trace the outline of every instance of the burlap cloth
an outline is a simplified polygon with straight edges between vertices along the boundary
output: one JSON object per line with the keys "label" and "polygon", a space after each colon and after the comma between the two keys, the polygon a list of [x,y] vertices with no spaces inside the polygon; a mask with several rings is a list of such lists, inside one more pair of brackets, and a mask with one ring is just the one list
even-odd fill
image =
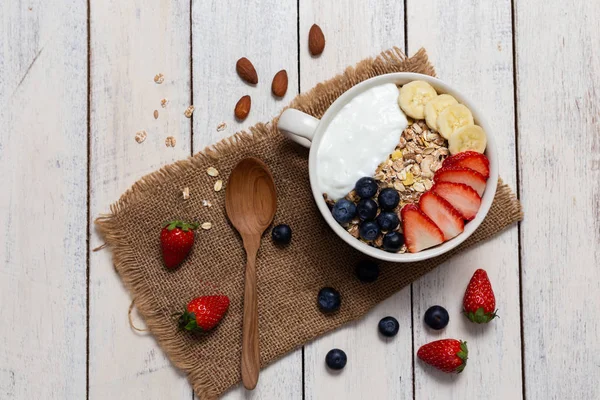
{"label": "burlap cloth", "polygon": [[[224,205],[225,189],[217,193],[212,189],[216,179],[206,175],[207,166],[217,167],[225,184],[231,170],[240,159],[251,155],[263,159],[273,172],[278,194],[278,207],[274,223],[288,223],[293,229],[293,241],[286,249],[279,248],[266,236],[258,254],[258,296],[261,366],[266,366],[292,350],[350,321],[360,318],[377,304],[459,252],[494,235],[521,218],[521,207],[513,192],[500,181],[493,205],[486,219],[475,233],[457,249],[436,259],[410,264],[381,263],[381,276],[375,283],[365,284],[358,281],[353,272],[356,262],[365,257],[343,242],[326,225],[313,200],[309,184],[307,165],[308,151],[286,139],[277,131],[275,119],[266,124],[257,124],[247,133],[239,133],[188,159],[177,162],[142,178],[111,207],[111,214],[96,219],[97,226],[112,251],[116,269],[132,296],[149,329],[174,365],[186,372],[194,390],[201,399],[215,398],[241,380],[240,369],[245,256],[240,238],[226,218]],[[344,73],[296,97],[289,105],[319,118],[337,97],[354,85],[370,77],[386,73],[406,71],[435,75],[424,49],[408,59],[399,49],[394,48],[347,69]],[[178,330],[172,314],[182,310],[192,297],[216,292],[226,293],[231,301],[230,309],[221,324],[212,333],[197,337]],[[200,222],[212,221],[212,230],[198,230],[195,246],[188,260],[177,271],[167,271],[162,263],[159,242],[160,223],[174,218]],[[335,315],[323,315],[316,307],[316,293],[323,286],[336,287],[342,295],[342,307]],[[183,201],[181,190],[189,186],[190,198]],[[201,206],[204,198],[213,203],[211,208]]]}

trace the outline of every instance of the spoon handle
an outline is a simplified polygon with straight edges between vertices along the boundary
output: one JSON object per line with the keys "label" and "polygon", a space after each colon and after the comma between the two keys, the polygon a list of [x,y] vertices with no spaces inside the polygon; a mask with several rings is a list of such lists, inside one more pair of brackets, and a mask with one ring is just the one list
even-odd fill
{"label": "spoon handle", "polygon": [[253,245],[246,249],[247,255],[247,263],[245,273],[244,311],[243,318],[242,359],[242,380],[245,388],[251,390],[255,388],[258,380],[260,364],[259,347],[258,316],[256,282],[256,256],[258,249],[258,245],[255,250]]}

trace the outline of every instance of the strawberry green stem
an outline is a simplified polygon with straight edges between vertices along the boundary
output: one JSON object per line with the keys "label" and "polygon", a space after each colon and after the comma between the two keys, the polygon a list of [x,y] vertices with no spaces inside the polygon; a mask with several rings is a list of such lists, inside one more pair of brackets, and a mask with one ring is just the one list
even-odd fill
{"label": "strawberry green stem", "polygon": [[496,310],[494,312],[490,312],[486,313],[482,306],[475,311],[475,312],[463,310],[463,314],[471,321],[475,323],[487,323],[497,317]]}
{"label": "strawberry green stem", "polygon": [[203,331],[197,324],[195,313],[187,311],[183,312],[185,313],[180,314],[178,321],[178,325],[180,329],[192,332],[201,332]]}
{"label": "strawberry green stem", "polygon": [[163,224],[163,227],[165,227],[170,231],[176,228],[180,228],[182,230],[186,232],[190,230],[194,230],[198,228],[199,224],[197,223],[189,223],[179,220],[172,220],[174,221],[170,221]]}
{"label": "strawberry green stem", "polygon": [[456,355],[463,361],[461,365],[456,368],[456,373],[461,373],[464,369],[466,366],[468,358],[468,353],[467,342],[465,341],[460,341],[460,350]]}

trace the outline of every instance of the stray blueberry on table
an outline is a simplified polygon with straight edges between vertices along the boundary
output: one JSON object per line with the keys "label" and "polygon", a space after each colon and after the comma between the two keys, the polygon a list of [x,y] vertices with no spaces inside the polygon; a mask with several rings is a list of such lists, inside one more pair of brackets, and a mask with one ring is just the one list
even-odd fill
{"label": "stray blueberry on table", "polygon": [[272,238],[275,243],[280,244],[286,244],[290,243],[292,236],[292,232],[290,226],[286,224],[279,224],[272,229]]}
{"label": "stray blueberry on table", "polygon": [[392,252],[398,252],[401,248],[404,243],[404,236],[398,232],[389,232],[383,236],[383,247],[385,251]]}
{"label": "stray blueberry on table", "polygon": [[348,200],[344,199],[339,199],[334,205],[332,209],[332,214],[334,218],[338,223],[342,224],[346,224],[350,222],[354,218],[356,214],[356,205],[352,202]]}
{"label": "stray blueberry on table", "polygon": [[357,277],[361,282],[370,283],[376,281],[379,275],[379,265],[375,262],[371,260],[361,260],[356,266],[355,272]]}
{"label": "stray blueberry on table", "polygon": [[376,220],[380,227],[384,231],[393,231],[399,224],[399,219],[397,214],[393,212],[388,211],[384,211],[378,215]]}
{"label": "stray blueberry on table", "polygon": [[398,191],[393,188],[384,188],[379,194],[378,199],[379,205],[382,210],[393,210],[399,204],[400,198]]}
{"label": "stray blueberry on table", "polygon": [[448,325],[449,321],[449,315],[446,309],[440,306],[436,305],[431,307],[425,312],[424,319],[425,323],[431,328],[435,330],[439,330],[444,328]]}
{"label": "stray blueberry on table", "polygon": [[340,308],[341,302],[341,298],[340,293],[336,290],[330,287],[325,287],[319,290],[317,301],[319,309],[325,313],[331,313],[336,311]]}
{"label": "stray blueberry on table", "polygon": [[340,370],[344,368],[347,362],[347,358],[346,353],[342,350],[336,348],[329,351],[326,356],[325,360],[328,367],[333,370]]}
{"label": "stray blueberry on table", "polygon": [[359,234],[362,239],[367,241],[371,241],[376,239],[380,232],[380,229],[376,222],[371,221],[367,221],[360,224],[359,229]]}
{"label": "stray blueberry on table", "polygon": [[378,189],[377,182],[373,178],[369,177],[363,177],[356,182],[354,190],[358,196],[364,199],[371,198],[375,195]]}
{"label": "stray blueberry on table", "polygon": [[389,337],[393,337],[398,333],[399,329],[399,322],[393,317],[389,316],[380,320],[378,325],[379,331],[383,336]]}
{"label": "stray blueberry on table", "polygon": [[365,221],[369,221],[374,220],[377,214],[378,208],[377,204],[374,200],[370,199],[363,199],[358,202],[356,207],[357,213],[360,220]]}

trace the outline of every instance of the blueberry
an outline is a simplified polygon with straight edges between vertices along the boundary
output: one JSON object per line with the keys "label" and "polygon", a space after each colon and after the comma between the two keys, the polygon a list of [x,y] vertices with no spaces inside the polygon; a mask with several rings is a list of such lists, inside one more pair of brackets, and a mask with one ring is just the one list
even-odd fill
{"label": "blueberry", "polygon": [[286,224],[279,224],[272,229],[272,238],[275,243],[280,244],[286,244],[290,243],[292,236],[292,232],[290,227]]}
{"label": "blueberry", "polygon": [[431,307],[425,312],[424,319],[425,323],[431,328],[435,330],[439,330],[445,328],[449,322],[449,315],[446,309],[440,306],[436,305]]}
{"label": "blueberry", "polygon": [[379,205],[382,210],[392,210],[399,204],[400,198],[399,193],[395,189],[391,188],[384,188],[379,194],[378,199]]}
{"label": "blueberry", "polygon": [[334,218],[338,223],[343,224],[349,223],[356,215],[356,207],[354,203],[348,200],[344,199],[339,199],[334,205],[332,210],[332,214]]}
{"label": "blueberry", "polygon": [[378,209],[377,203],[371,199],[363,199],[358,202],[356,207],[357,213],[359,217],[362,221],[369,221],[375,219]]}
{"label": "blueberry", "polygon": [[385,211],[380,213],[377,217],[377,221],[382,231],[391,231],[395,229],[399,224],[399,219],[397,214],[389,211]]}
{"label": "blueberry", "polygon": [[392,252],[398,252],[404,243],[404,239],[403,235],[399,233],[394,231],[395,232],[390,232],[384,235],[383,240],[383,247],[385,251]]}
{"label": "blueberry", "polygon": [[370,283],[376,281],[379,275],[379,265],[373,261],[369,260],[361,260],[357,265],[355,271],[357,277],[361,282]]}
{"label": "blueberry", "polygon": [[399,329],[399,322],[393,317],[389,316],[384,318],[379,321],[378,328],[381,334],[387,337],[393,337],[398,333]]}
{"label": "blueberry", "polygon": [[364,199],[368,198],[372,198],[377,192],[378,186],[376,182],[373,178],[369,177],[363,177],[356,182],[354,190],[358,196]]}
{"label": "blueberry", "polygon": [[367,241],[372,241],[378,236],[380,232],[380,228],[376,223],[371,221],[367,221],[360,224],[359,229],[359,234],[361,238]]}
{"label": "blueberry", "polygon": [[329,313],[337,311],[340,307],[341,303],[341,298],[340,293],[336,290],[330,287],[324,287],[319,291],[318,296],[318,305],[321,311],[325,313]]}
{"label": "blueberry", "polygon": [[336,348],[329,351],[326,356],[325,360],[328,367],[333,370],[340,370],[344,368],[347,362],[347,358],[346,353],[342,350]]}

